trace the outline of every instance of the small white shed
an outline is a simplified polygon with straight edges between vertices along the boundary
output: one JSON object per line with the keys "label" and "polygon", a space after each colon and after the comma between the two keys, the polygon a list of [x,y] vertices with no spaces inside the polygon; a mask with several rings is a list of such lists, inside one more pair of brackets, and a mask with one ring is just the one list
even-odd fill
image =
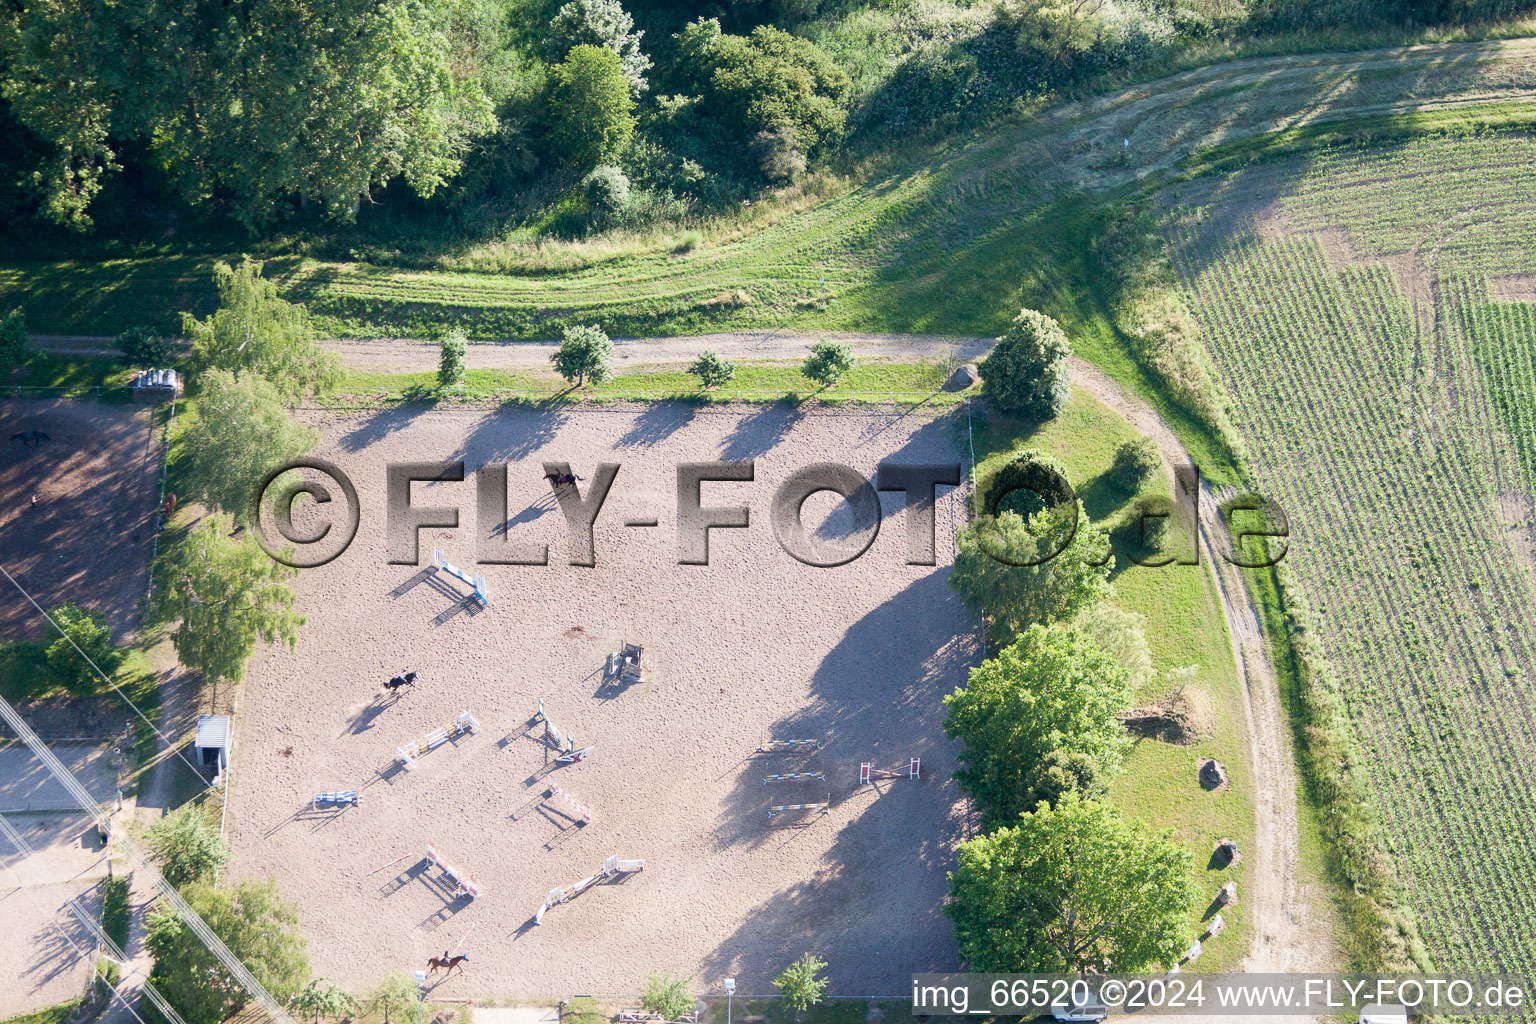
{"label": "small white shed", "polygon": [[202,767],[215,768],[221,776],[228,764],[232,737],[229,716],[202,715],[198,718],[194,751],[197,764]]}
{"label": "small white shed", "polygon": [[1408,1024],[1409,1019],[1406,1007],[1401,1005],[1385,1004],[1369,1004],[1363,1008],[1359,1018],[1359,1024]]}

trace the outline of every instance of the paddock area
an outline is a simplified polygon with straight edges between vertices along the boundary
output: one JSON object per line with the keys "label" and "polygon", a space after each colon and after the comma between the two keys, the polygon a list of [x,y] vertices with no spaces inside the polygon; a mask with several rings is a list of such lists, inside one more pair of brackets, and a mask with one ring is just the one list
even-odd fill
{"label": "paddock area", "polygon": [[[87,399],[17,400],[0,403],[0,442],[5,448],[0,462],[0,546],[6,568],[46,609],[67,601],[104,613],[118,642],[134,639],[140,624],[151,559],[162,448],[152,429],[152,411],[147,406],[110,404]],[[0,579],[0,638],[38,640],[47,632],[44,621],[10,584]]]}
{"label": "paddock area", "polygon": [[[638,408],[505,408],[494,412],[414,410],[305,414],[324,435],[316,454],[344,470],[356,486],[362,517],[356,541],[331,563],[301,572],[295,588],[307,622],[296,650],[266,649],[253,659],[238,710],[228,818],[233,877],[274,876],[299,907],[316,973],[361,990],[394,969],[420,970],[445,949],[470,954],[462,970],[432,978],[440,998],[520,998],[635,993],[650,973],[683,973],[705,991],[736,975],[740,994],[772,993],[771,979],[805,951],[829,960],[832,995],[902,996],[913,972],[955,969],[958,960],[942,905],[955,845],[969,833],[940,702],[980,656],[973,622],[946,583],[965,492],[938,487],[936,565],[909,565],[908,513],[902,492],[881,492],[882,525],[864,556],[836,568],[806,566],[780,547],[769,515],[773,494],[795,470],[838,461],[871,478],[879,462],[961,464],[965,419],[914,413],[661,405]],[[390,564],[386,546],[386,464],[464,459],[467,479],[415,483],[413,506],[458,506],[459,527],[422,529],[417,565]],[[710,530],[707,565],[679,564],[678,463],[756,460],[753,481],[703,483],[704,507],[749,506],[747,528]],[[594,528],[594,567],[571,566],[566,524],[542,463],[567,462],[589,496],[600,461],[621,464]],[[806,500],[801,518],[813,543],[847,545],[853,528],[846,503],[827,491]],[[549,565],[475,564],[478,537],[548,546]],[[507,463],[507,513],[479,521],[475,470]],[[608,680],[607,663],[626,642],[642,645],[640,682]],[[479,608],[467,583],[432,566],[434,546],[448,562],[483,579],[489,605]],[[598,881],[533,922],[548,895],[597,875]],[[809,738],[819,745],[758,753],[767,741]],[[644,862],[643,870],[599,872],[610,856]],[[861,762],[894,776],[859,784]],[[541,697],[560,741],[534,720]],[[388,694],[382,684],[406,670],[419,676]],[[590,754],[559,766],[562,746]],[[295,522],[306,528],[317,510],[307,502]],[[316,805],[316,793],[358,796]],[[922,778],[907,778],[912,757],[921,758]],[[827,805],[770,814],[770,806]]]}

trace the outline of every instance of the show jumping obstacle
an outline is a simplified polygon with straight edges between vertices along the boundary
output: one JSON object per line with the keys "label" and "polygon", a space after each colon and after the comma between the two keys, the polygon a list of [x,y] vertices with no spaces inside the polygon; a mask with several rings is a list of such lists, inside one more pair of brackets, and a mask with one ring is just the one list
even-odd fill
{"label": "show jumping obstacle", "polygon": [[793,739],[789,740],[771,740],[757,747],[757,752],[773,752],[793,750],[808,750],[814,752],[819,750],[820,739]]}
{"label": "show jumping obstacle", "polygon": [[479,727],[479,723],[468,710],[463,710],[458,717],[446,725],[433,730],[419,738],[397,748],[396,760],[408,770],[414,768],[415,762],[420,756],[443,743],[468,733],[474,733]]}
{"label": "show jumping obstacle", "polygon": [[574,817],[583,825],[590,823],[592,819],[590,807],[574,798],[558,785],[551,782],[548,786],[548,794],[560,798],[570,807]]}
{"label": "show jumping obstacle", "polygon": [[769,807],[768,816],[772,818],[782,813],[800,811],[818,811],[823,814],[829,814],[829,800],[824,802],[795,804],[773,805]]}
{"label": "show jumping obstacle", "polygon": [[644,646],[629,643],[625,641],[620,651],[609,653],[606,668],[607,678],[616,679],[619,683],[638,682],[644,681],[644,672],[641,662]]}
{"label": "show jumping obstacle", "polygon": [[610,856],[596,873],[570,886],[562,886],[551,889],[546,896],[542,905],[535,915],[535,925],[542,924],[542,919],[546,912],[554,906],[567,902],[601,881],[617,875],[642,871],[645,866],[645,859],[622,860],[615,854]]}
{"label": "show jumping obstacle", "polygon": [[338,791],[336,792],[327,792],[315,794],[312,798],[312,810],[317,809],[320,804],[325,804],[335,806],[357,806],[361,804],[361,797],[357,791]]}
{"label": "show jumping obstacle", "polygon": [[592,754],[595,749],[593,745],[554,758],[554,763],[562,765],[575,764],[585,759]]}
{"label": "show jumping obstacle", "polygon": [[764,784],[783,781],[808,780],[825,780],[824,772],[820,771],[813,772],[783,773],[766,776],[762,780]]}
{"label": "show jumping obstacle", "polygon": [[874,769],[871,763],[861,763],[859,784],[872,784],[875,779],[898,779],[904,777],[915,779],[920,779],[921,773],[920,758],[914,757],[910,759],[909,765],[905,772],[900,769],[888,770]]}
{"label": "show jumping obstacle", "polygon": [[548,716],[543,699],[539,697],[538,704],[538,710],[533,719],[534,723],[541,722],[545,725],[545,738],[551,741],[559,753],[563,755],[571,754],[574,750],[574,739],[560,731]]}
{"label": "show jumping obstacle", "polygon": [[453,880],[457,887],[452,894],[456,898],[461,895],[466,895],[472,900],[480,896],[480,890],[473,876],[466,876],[440,857],[434,843],[428,843],[426,858],[429,864],[441,868],[449,878]]}
{"label": "show jumping obstacle", "polygon": [[446,572],[472,587],[474,596],[482,606],[489,606],[490,602],[485,589],[484,578],[479,576],[473,576],[451,564],[445,558],[440,548],[434,547],[433,562],[434,567]]}

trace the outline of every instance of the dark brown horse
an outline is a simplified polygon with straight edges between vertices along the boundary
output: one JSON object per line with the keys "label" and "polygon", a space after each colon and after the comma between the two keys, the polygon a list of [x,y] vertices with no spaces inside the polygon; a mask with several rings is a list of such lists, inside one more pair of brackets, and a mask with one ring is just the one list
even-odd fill
{"label": "dark brown horse", "polygon": [[469,960],[469,956],[465,954],[450,956],[448,951],[444,951],[443,957],[429,957],[429,976],[437,970],[445,967],[449,973],[456,967],[462,969],[461,965]]}

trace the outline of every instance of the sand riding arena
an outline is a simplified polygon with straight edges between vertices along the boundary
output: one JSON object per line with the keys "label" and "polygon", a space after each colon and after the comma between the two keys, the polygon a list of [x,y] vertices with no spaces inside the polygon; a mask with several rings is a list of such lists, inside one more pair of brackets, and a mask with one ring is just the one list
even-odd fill
{"label": "sand riding arena", "polygon": [[[967,828],[940,703],[979,655],[973,623],[946,583],[964,494],[938,488],[936,565],[910,565],[903,494],[883,491],[880,532],[863,557],[832,569],[802,565],[777,543],[768,514],[776,488],[808,463],[840,462],[872,478],[879,463],[960,463],[954,419],[914,413],[659,405],[639,408],[307,413],[324,437],[317,452],[354,481],[362,514],[356,540],[331,563],[301,572],[295,589],[307,621],[296,650],[270,649],[254,658],[238,711],[228,819],[235,877],[272,876],[298,905],[317,973],[356,989],[457,946],[471,961],[437,990],[442,997],[508,998],[637,992],[648,973],[680,972],[705,987],[736,974],[742,993],[771,993],[770,979],[804,951],[830,961],[831,994],[901,996],[915,971],[954,969],[957,957],[942,904],[954,850]],[[463,459],[467,479],[414,484],[412,505],[459,507],[460,527],[421,530],[419,565],[390,564],[386,548],[386,464]],[[749,507],[747,528],[710,530],[708,565],[679,565],[677,464],[755,460],[753,481],[703,483],[702,505]],[[595,567],[569,565],[566,522],[543,475],[543,462],[567,462],[587,487],[599,462],[621,465],[595,526]],[[549,547],[549,565],[475,565],[477,530]],[[475,470],[507,465],[508,515],[487,528],[477,517]],[[813,539],[847,535],[848,505],[825,491],[805,501],[803,519]],[[608,671],[610,655],[628,642],[643,647],[639,682]],[[480,576],[489,604],[478,608],[470,585],[432,565],[434,548],[468,576]],[[384,680],[411,669],[415,683],[384,694]],[[817,740],[816,744],[759,753],[770,740]],[[862,762],[895,776],[858,782]],[[644,870],[601,870],[612,855]],[[558,764],[563,744],[588,756]],[[358,795],[317,806],[319,793]],[[540,699],[558,734],[536,719]],[[921,779],[907,777],[911,758],[921,758]],[[772,813],[771,806],[827,805]]]}

